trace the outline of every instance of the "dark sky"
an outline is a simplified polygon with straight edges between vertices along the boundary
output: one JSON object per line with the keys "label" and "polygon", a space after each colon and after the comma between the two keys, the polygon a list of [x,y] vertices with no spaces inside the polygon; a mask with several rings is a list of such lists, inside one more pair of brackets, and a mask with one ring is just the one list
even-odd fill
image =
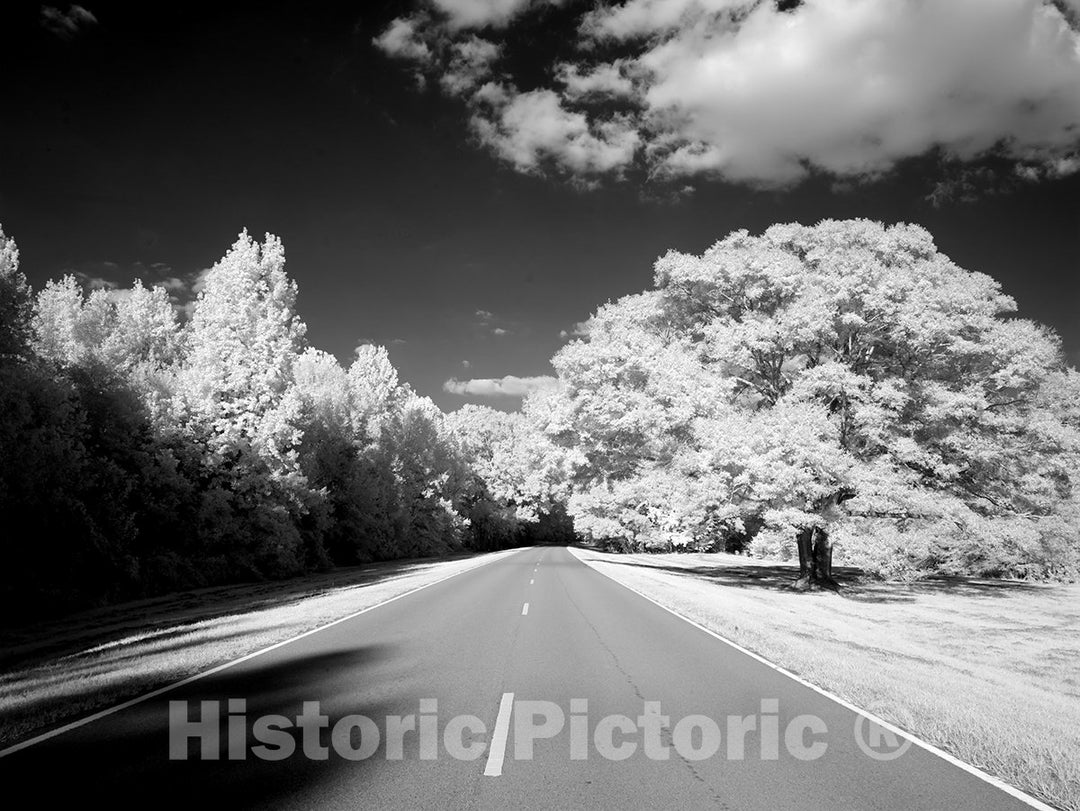
{"label": "dark sky", "polygon": [[[936,156],[910,158],[875,182],[840,185],[822,173],[786,190],[763,191],[719,178],[695,178],[693,193],[674,202],[664,184],[647,183],[639,171],[586,190],[557,177],[522,174],[483,147],[469,129],[466,106],[430,85],[418,90],[408,65],[380,53],[371,40],[416,6],[401,3],[207,4],[85,2],[96,23],[77,19],[69,29],[47,24],[39,4],[3,3],[0,19],[0,224],[20,246],[23,269],[35,287],[72,270],[127,285],[134,277],[189,276],[218,260],[242,228],[282,237],[312,343],[347,361],[361,339],[386,344],[403,379],[448,410],[466,401],[441,389],[446,379],[549,375],[548,359],[564,341],[558,336],[604,301],[648,286],[654,259],[670,247],[697,253],[736,227],[759,231],[772,223],[854,216],[921,223],[960,266],[992,274],[1020,302],[1021,314],[1055,326],[1075,362],[1080,356],[1080,174],[1032,183],[976,183],[972,193],[934,205],[926,198],[945,171]],[[516,45],[520,70],[540,69],[565,8]],[[988,175],[996,164],[986,161],[972,166]]]}

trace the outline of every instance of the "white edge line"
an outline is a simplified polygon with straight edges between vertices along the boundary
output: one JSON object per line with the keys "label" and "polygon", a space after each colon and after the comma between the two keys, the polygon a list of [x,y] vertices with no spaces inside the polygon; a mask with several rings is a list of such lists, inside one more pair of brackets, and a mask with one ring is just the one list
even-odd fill
{"label": "white edge line", "polygon": [[583,559],[573,547],[566,548],[582,563],[595,571],[727,645],[806,687],[876,724],[910,741],[921,748],[982,780],[1034,808],[1044,811],[1059,811],[1053,807],[1029,795],[999,778],[963,761],[931,744],[793,673],[650,597],[637,589],[622,582],[596,567],[588,560]]}
{"label": "white edge line", "polygon": [[513,703],[514,694],[507,692],[502,697],[494,731],[484,772],[484,776],[501,776],[508,734],[509,724]]}
{"label": "white edge line", "polygon": [[8,747],[0,751],[0,758],[4,757],[63,734],[187,685],[336,625],[345,622],[365,613],[492,562],[500,557],[506,557],[518,550],[507,550],[508,554],[495,556],[474,565],[392,597],[266,647],[125,701]]}

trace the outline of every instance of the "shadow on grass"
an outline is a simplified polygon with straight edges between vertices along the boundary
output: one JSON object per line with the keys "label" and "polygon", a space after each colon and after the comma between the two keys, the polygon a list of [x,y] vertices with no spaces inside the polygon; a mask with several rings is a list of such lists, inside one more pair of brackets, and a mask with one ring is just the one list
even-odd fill
{"label": "shadow on grass", "polygon": [[285,606],[342,589],[388,582],[408,575],[435,563],[479,557],[480,553],[433,558],[411,559],[337,568],[331,571],[306,575],[286,580],[200,588],[83,611],[64,617],[13,627],[0,627],[0,672],[33,665],[139,635],[151,634],[155,639],[181,636],[189,632],[191,625],[228,615],[236,615]]}
{"label": "shadow on grass", "polygon": [[[1046,588],[1042,585],[1018,581],[973,579],[954,577],[934,577],[910,583],[881,581],[854,567],[836,567],[833,572],[835,580],[841,585],[840,597],[858,602],[889,603],[913,602],[922,596],[943,593],[974,597],[1000,598],[1027,594]],[[796,564],[758,562],[742,564],[727,559],[737,557],[725,555],[723,561],[713,565],[703,564],[680,566],[656,562],[610,558],[605,561],[613,564],[641,568],[647,568],[736,588],[746,588],[779,591],[794,591],[794,583],[798,575],[798,568]]]}
{"label": "shadow on grass", "polygon": [[[197,807],[201,806],[264,807],[284,799],[309,797],[322,786],[342,783],[346,769],[359,786],[371,768],[402,767],[401,763],[387,764],[382,746],[369,760],[346,760],[335,751],[328,728],[320,733],[320,744],[328,749],[326,760],[306,757],[302,730],[294,726],[283,731],[293,740],[294,754],[277,762],[257,758],[250,750],[260,742],[253,739],[250,726],[262,715],[277,714],[294,721],[307,701],[317,701],[331,728],[343,716],[357,714],[373,719],[382,731],[384,717],[397,709],[416,713],[415,699],[381,690],[376,700],[366,686],[378,682],[379,663],[391,655],[387,646],[349,646],[302,656],[283,652],[262,656],[0,759],[0,779],[11,796],[34,797],[36,802],[51,807]],[[187,741],[188,760],[170,759],[169,702],[186,700],[189,720],[200,720],[203,701],[213,701],[220,710],[215,760],[201,758],[198,738]],[[244,699],[247,734],[244,759],[229,759],[227,725],[228,699]],[[406,737],[405,760],[416,760],[417,753]],[[359,745],[359,733],[353,732],[352,745]]]}
{"label": "shadow on grass", "polygon": [[[10,732],[21,727],[38,729],[43,718],[54,716],[62,719],[79,716],[86,711],[141,695],[160,685],[183,677],[183,673],[170,677],[154,672],[147,673],[137,667],[139,662],[151,656],[181,652],[189,648],[244,638],[249,632],[240,630],[232,632],[216,634],[212,640],[201,639],[177,640],[149,652],[142,650],[102,659],[90,657],[82,658],[52,670],[17,671],[0,677],[0,747],[6,744]],[[214,661],[203,670],[219,663]]]}

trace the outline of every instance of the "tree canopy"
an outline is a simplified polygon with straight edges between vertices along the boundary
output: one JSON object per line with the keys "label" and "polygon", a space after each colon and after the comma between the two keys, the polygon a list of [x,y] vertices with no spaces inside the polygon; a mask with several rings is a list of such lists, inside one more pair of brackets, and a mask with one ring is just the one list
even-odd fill
{"label": "tree canopy", "polygon": [[[1078,400],[1077,373],[1066,366],[1058,339],[1048,328],[1013,316],[1017,305],[990,276],[961,269],[937,250],[929,233],[920,227],[855,221],[773,226],[759,236],[736,231],[699,256],[670,251],[655,263],[655,289],[603,306],[586,325],[586,335],[555,355],[561,402],[547,430],[557,442],[582,454],[570,509],[580,530],[637,545],[708,548],[746,540],[762,526],[805,542],[804,555],[831,550],[830,534],[846,533],[845,555],[865,563],[864,539],[888,525],[893,542],[909,549],[908,567],[1010,573],[1052,565],[1037,547],[1076,485],[1080,439],[1077,422],[1064,403]],[[1009,548],[1019,542],[1029,546],[1021,564]]]}

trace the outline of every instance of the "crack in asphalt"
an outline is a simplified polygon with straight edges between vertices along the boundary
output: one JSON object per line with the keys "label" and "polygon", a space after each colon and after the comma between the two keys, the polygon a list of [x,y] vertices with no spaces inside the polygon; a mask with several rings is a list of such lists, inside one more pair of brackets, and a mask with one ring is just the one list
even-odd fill
{"label": "crack in asphalt", "polygon": [[[573,598],[560,575],[558,579],[567,599],[592,632],[600,645],[609,655],[617,670],[621,673],[636,696],[644,704],[647,700],[641,692],[630,673],[624,668],[616,654],[604,640],[592,622]],[[693,763],[682,756],[674,746],[672,735],[668,725],[661,727],[661,740],[700,784],[707,789],[713,800],[720,808],[729,809],[730,807],[712,784],[704,778]]]}

